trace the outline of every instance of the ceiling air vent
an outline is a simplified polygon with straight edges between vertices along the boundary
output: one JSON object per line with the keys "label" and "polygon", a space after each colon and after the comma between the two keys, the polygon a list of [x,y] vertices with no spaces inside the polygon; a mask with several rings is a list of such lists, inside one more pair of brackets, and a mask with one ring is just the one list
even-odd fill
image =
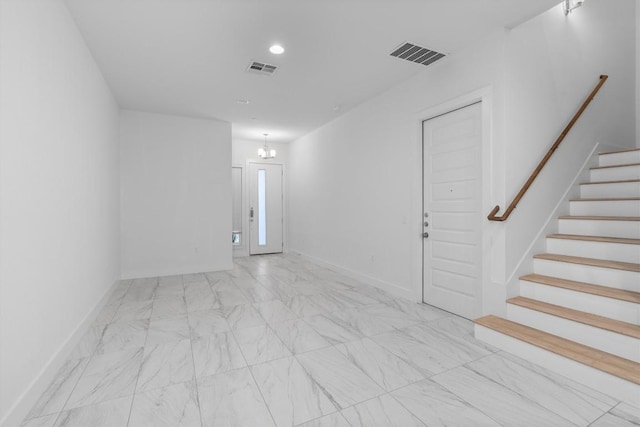
{"label": "ceiling air vent", "polygon": [[420,46],[409,43],[403,43],[403,44],[390,53],[389,55],[402,59],[427,66],[437,61],[446,55]]}
{"label": "ceiling air vent", "polygon": [[247,72],[264,75],[273,75],[276,71],[278,67],[277,66],[264,63],[255,61],[252,61],[247,69]]}

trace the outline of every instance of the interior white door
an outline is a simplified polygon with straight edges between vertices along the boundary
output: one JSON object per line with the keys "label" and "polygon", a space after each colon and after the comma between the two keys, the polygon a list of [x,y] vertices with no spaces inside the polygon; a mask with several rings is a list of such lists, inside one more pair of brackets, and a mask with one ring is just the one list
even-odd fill
{"label": "interior white door", "polygon": [[250,229],[250,255],[273,253],[281,253],[283,249],[283,193],[282,180],[283,176],[282,165],[272,164],[249,163],[249,187],[250,201],[249,205]]}
{"label": "interior white door", "polygon": [[481,309],[482,263],[481,231],[483,216],[481,209],[482,196],[481,173],[482,122],[481,117],[481,102],[423,121],[423,205],[424,209],[423,222],[423,301],[429,304],[470,319],[479,317]]}

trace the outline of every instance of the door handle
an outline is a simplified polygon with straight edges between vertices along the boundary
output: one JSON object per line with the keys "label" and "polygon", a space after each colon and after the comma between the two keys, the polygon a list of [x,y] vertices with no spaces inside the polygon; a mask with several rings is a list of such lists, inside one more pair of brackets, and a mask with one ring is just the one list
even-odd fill
{"label": "door handle", "polygon": [[422,238],[426,238],[425,239],[429,237],[429,236],[428,232],[424,232],[422,236],[424,237]]}
{"label": "door handle", "polygon": [[250,209],[250,221],[253,221],[254,215],[254,209],[252,206]]}

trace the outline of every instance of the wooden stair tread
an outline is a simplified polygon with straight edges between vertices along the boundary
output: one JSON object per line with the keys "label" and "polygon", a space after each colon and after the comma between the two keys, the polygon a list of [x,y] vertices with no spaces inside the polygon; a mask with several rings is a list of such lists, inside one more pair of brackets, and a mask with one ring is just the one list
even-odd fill
{"label": "wooden stair tread", "polygon": [[600,166],[592,167],[589,169],[594,170],[603,169],[616,168],[623,167],[640,166],[640,163],[631,163],[627,164],[618,164],[614,165]]}
{"label": "wooden stair tread", "polygon": [[538,347],[610,374],[630,382],[640,385],[640,363],[636,362],[581,344],[523,325],[493,315],[489,315],[475,320],[475,323]]}
{"label": "wooden stair tread", "polygon": [[635,151],[640,151],[640,148],[633,148],[631,149],[626,149],[617,151],[613,151],[597,153],[600,155],[604,155],[613,154],[623,153]]}
{"label": "wooden stair tread", "polygon": [[634,217],[612,216],[582,216],[568,215],[559,216],[559,219],[580,220],[593,220],[614,221],[640,221],[640,217]]}
{"label": "wooden stair tread", "polygon": [[630,179],[626,180],[622,180],[604,181],[597,181],[581,182],[580,185],[587,185],[608,184],[623,183],[636,182],[640,182],[640,179]]}
{"label": "wooden stair tread", "polygon": [[559,278],[535,274],[529,274],[520,277],[521,280],[537,283],[584,293],[614,299],[640,304],[640,292],[633,291],[614,288],[611,287],[580,282]]}
{"label": "wooden stair tread", "polygon": [[581,323],[627,336],[640,339],[640,325],[636,325],[602,316],[544,302],[529,298],[519,296],[507,300],[508,303],[555,316]]}
{"label": "wooden stair tread", "polygon": [[628,198],[586,198],[570,199],[571,202],[597,202],[601,201],[605,202],[626,201],[640,201],[640,197],[632,197]]}
{"label": "wooden stair tread", "polygon": [[578,235],[562,234],[551,234],[546,236],[549,238],[571,240],[588,241],[608,243],[615,243],[636,245],[640,245],[640,239],[623,238],[619,238],[599,236]]}
{"label": "wooden stair tread", "polygon": [[636,272],[640,272],[640,264],[616,261],[572,256],[546,253],[534,255],[534,258],[562,262],[605,268]]}

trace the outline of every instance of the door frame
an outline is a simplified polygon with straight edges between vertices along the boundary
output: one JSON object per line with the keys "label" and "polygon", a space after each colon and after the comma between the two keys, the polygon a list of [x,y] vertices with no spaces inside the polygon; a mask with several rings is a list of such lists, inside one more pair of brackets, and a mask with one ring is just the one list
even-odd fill
{"label": "door frame", "polygon": [[249,250],[245,240],[248,234],[247,225],[248,227],[248,216],[245,211],[248,202],[247,197],[248,186],[246,181],[247,169],[246,165],[238,163],[232,163],[232,168],[239,168],[241,171],[241,214],[242,232],[240,245],[232,245],[233,257],[239,257],[248,256]]}
{"label": "door frame", "polygon": [[[492,156],[494,147],[492,88],[488,86],[436,105],[419,112],[415,115],[416,133],[416,159],[415,168],[418,172],[415,179],[414,192],[414,210],[415,225],[413,229],[414,238],[414,263],[413,282],[414,300],[420,303],[424,301],[423,289],[424,255],[423,236],[423,214],[425,210],[424,201],[424,173],[423,122],[436,117],[478,102],[482,103],[481,112],[482,131],[481,154],[481,174],[482,184],[481,207],[482,211],[489,212],[496,200],[493,196]],[[490,222],[485,221],[481,231],[482,257],[481,263],[482,269],[482,275],[481,304],[480,311],[483,315],[489,310],[491,295],[495,295],[496,291],[493,287],[492,277],[496,270],[491,261],[497,259],[496,248]]]}
{"label": "door frame", "polygon": [[[282,169],[282,208],[283,226],[282,230],[283,248],[282,253],[286,253],[288,249],[287,239],[288,235],[287,229],[288,219],[288,210],[287,191],[288,185],[286,181],[287,174],[284,162],[280,161],[265,161],[247,160],[246,163],[243,186],[244,195],[243,198],[244,207],[243,218],[243,222],[244,226],[247,231],[247,236],[250,240],[250,220],[249,216],[250,202],[250,191],[249,176],[250,164],[263,164],[280,165]],[[247,239],[246,252],[246,256],[251,256],[250,251],[250,241]]]}

